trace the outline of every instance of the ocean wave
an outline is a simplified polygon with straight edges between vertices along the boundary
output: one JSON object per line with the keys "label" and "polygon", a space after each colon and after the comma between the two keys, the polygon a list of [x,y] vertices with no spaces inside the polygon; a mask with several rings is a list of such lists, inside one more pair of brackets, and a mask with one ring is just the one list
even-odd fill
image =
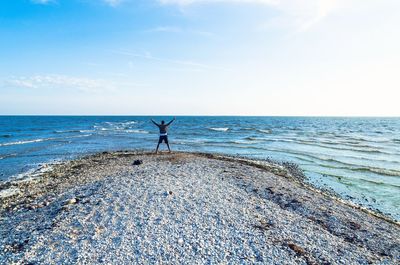
{"label": "ocean wave", "polygon": [[251,144],[257,143],[253,140],[249,140],[243,139],[241,140],[229,140],[228,143],[237,144],[247,144],[251,145],[246,147],[250,148],[252,147]]}
{"label": "ocean wave", "polygon": [[124,122],[122,123],[128,125],[132,124],[136,124],[139,122],[133,121],[127,121],[129,122]]}
{"label": "ocean wave", "polygon": [[30,140],[20,141],[5,143],[0,144],[0,146],[7,146],[18,145],[31,143],[47,141],[48,140],[52,140],[55,138],[41,138],[43,139],[38,139]]}
{"label": "ocean wave", "polygon": [[340,181],[344,180],[346,185],[350,185],[359,187],[359,185],[355,185],[354,182],[365,182],[373,184],[373,185],[386,186],[398,188],[400,188],[400,186],[395,184],[388,183],[381,181],[377,181],[363,178],[359,178],[347,177],[342,175],[338,175],[330,173],[322,172],[315,172],[315,171],[313,172],[321,175],[338,179]]}
{"label": "ocean wave", "polygon": [[72,133],[91,133],[95,131],[93,130],[64,130],[66,131],[59,130],[55,130],[57,131],[52,131],[57,134]]}
{"label": "ocean wave", "polygon": [[400,176],[400,171],[391,169],[387,169],[372,167],[356,167],[350,169],[354,171],[367,172],[374,173],[379,175],[392,176],[396,177]]}
{"label": "ocean wave", "polygon": [[145,130],[137,129],[133,129],[135,130],[125,130],[125,132],[130,133],[147,134],[149,134],[149,132]]}
{"label": "ocean wave", "polygon": [[121,122],[103,122],[106,124],[111,127],[115,127],[120,128],[129,126],[135,124],[139,123],[135,121],[123,121]]}
{"label": "ocean wave", "polygon": [[8,178],[12,181],[23,182],[25,182],[30,181],[34,179],[39,178],[45,173],[51,171],[54,167],[56,165],[61,163],[61,160],[54,160],[54,161],[46,163],[38,164],[37,163],[35,167],[28,170],[24,172],[13,175]]}
{"label": "ocean wave", "polygon": [[256,137],[253,137],[249,136],[251,137],[246,137],[243,139],[250,141],[261,141],[264,140]]}
{"label": "ocean wave", "polygon": [[[349,169],[353,167],[361,168],[365,167],[363,165],[359,165],[338,160],[332,157],[321,154],[312,153],[298,150],[299,151],[287,149],[265,148],[266,151],[270,151],[288,154],[293,155],[291,154],[307,157],[312,159],[326,162],[331,163],[339,164],[345,166],[342,168],[337,168],[340,169]],[[341,158],[345,158],[358,159],[363,160],[369,163],[370,161],[377,162],[398,163],[398,161],[394,161],[385,159],[370,159],[365,157],[353,156],[344,156]],[[320,166],[321,164],[317,162]],[[391,170],[390,168],[389,171]]]}
{"label": "ocean wave", "polygon": [[[99,127],[95,129],[99,132],[105,132],[128,133],[133,133],[144,134],[148,134],[149,132],[145,130],[139,129],[123,128],[119,127],[111,128],[101,127]],[[87,132],[94,132],[96,131],[87,130]],[[83,132],[83,131],[84,130],[80,131]]]}
{"label": "ocean wave", "polygon": [[209,128],[209,130],[215,131],[226,132],[230,129],[226,127],[221,128],[223,127],[219,128],[218,127],[216,128]]}
{"label": "ocean wave", "polygon": [[358,179],[358,180],[366,182],[371,183],[374,185],[387,186],[391,187],[400,188],[400,186],[395,184],[387,183],[381,181],[377,181],[361,178]]}
{"label": "ocean wave", "polygon": [[[67,137],[65,138],[79,138],[91,136],[93,134],[82,134],[84,135],[79,135]],[[63,140],[60,138],[55,138],[52,140]]]}
{"label": "ocean wave", "polygon": [[267,134],[271,134],[273,132],[271,130],[267,129],[257,129],[257,131],[263,133]]}
{"label": "ocean wave", "polygon": [[0,160],[5,159],[10,157],[14,157],[18,155],[19,154],[14,153],[13,154],[9,154],[0,156]]}
{"label": "ocean wave", "polygon": [[68,130],[64,131],[60,130],[62,131],[56,130],[52,132],[59,134],[66,133],[78,133],[82,131],[79,130]]}
{"label": "ocean wave", "polygon": [[176,141],[173,141],[174,144],[183,145],[197,145],[206,144],[207,142],[203,140],[180,140]]}
{"label": "ocean wave", "polygon": [[90,134],[87,134],[83,135],[79,135],[66,137],[52,138],[42,138],[30,140],[23,140],[14,142],[2,143],[1,142],[0,147],[3,146],[9,146],[27,144],[40,142],[49,141],[67,141],[64,139],[76,138],[87,137],[92,135]]}
{"label": "ocean wave", "polygon": [[[386,169],[375,167],[366,167],[354,165],[349,163],[345,163],[334,159],[328,159],[323,161],[339,163],[344,165],[346,166],[337,166],[325,164],[317,163],[318,166],[325,168],[337,169],[344,170],[348,170],[358,172],[373,173],[375,174],[388,176],[392,177],[396,177],[400,176],[400,171],[392,169]],[[314,161],[309,161],[312,162]]]}
{"label": "ocean wave", "polygon": [[371,148],[361,149],[363,148],[356,148],[342,147],[338,147],[338,146],[337,142],[335,145],[337,146],[324,145],[327,143],[321,142],[321,143],[304,140],[297,140],[296,142],[307,145],[314,146],[323,147],[323,148],[339,150],[348,151],[352,151],[366,153],[370,153],[389,154],[394,154],[394,153],[382,151],[382,150]]}
{"label": "ocean wave", "polygon": [[270,138],[266,139],[262,139],[266,141],[279,142],[292,142],[290,143],[297,141],[294,139],[290,139],[286,138],[288,139],[280,138]]}
{"label": "ocean wave", "polygon": [[347,142],[351,144],[362,144],[359,142],[368,142],[379,143],[383,143],[390,142],[390,139],[380,139],[372,138],[368,137],[368,138],[363,137],[345,136],[346,137],[342,137],[346,140],[343,142]]}

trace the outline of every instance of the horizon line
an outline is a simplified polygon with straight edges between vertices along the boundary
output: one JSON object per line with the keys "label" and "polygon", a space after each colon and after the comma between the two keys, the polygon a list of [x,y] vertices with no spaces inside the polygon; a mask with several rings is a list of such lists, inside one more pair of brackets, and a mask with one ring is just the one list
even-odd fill
{"label": "horizon line", "polygon": [[252,115],[230,114],[0,114],[0,117],[9,117],[28,116],[59,117],[160,117],[164,116],[179,117],[291,117],[308,118],[306,117],[315,118],[400,118],[400,116],[390,115],[382,116],[384,115]]}

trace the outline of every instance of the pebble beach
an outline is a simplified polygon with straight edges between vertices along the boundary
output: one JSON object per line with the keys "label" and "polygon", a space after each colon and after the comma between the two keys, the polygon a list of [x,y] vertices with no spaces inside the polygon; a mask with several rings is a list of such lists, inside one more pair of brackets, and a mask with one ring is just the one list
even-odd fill
{"label": "pebble beach", "polygon": [[304,182],[300,171],[291,165],[277,164],[270,161],[258,161],[229,156],[182,152],[157,154],[123,151],[119,152],[106,152],[56,164],[41,170],[27,178],[9,180],[0,183],[0,264],[235,264],[400,264],[400,227],[398,223],[368,211],[315,188]]}

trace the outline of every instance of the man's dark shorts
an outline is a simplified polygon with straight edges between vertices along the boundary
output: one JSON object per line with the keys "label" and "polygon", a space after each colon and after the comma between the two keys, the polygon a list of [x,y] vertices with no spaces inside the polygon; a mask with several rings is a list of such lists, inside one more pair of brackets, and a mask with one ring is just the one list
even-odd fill
{"label": "man's dark shorts", "polygon": [[166,135],[162,136],[160,136],[159,139],[159,143],[158,141],[159,144],[163,142],[164,141],[167,145],[168,143],[168,136]]}

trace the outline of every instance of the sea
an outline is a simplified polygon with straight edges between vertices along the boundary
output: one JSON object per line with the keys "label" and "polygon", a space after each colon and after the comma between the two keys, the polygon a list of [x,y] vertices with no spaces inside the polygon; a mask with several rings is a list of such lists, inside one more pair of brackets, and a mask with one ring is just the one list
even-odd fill
{"label": "sea", "polygon": [[[396,220],[400,221],[400,118],[284,117],[203,116],[178,116],[169,128],[169,139],[172,150],[181,151],[196,151],[236,155],[259,159],[272,159],[278,161],[288,161],[298,164],[305,174],[307,181],[318,187],[333,191],[342,197],[362,206],[382,213]],[[173,117],[123,116],[0,116],[0,182],[28,175],[44,165],[55,163],[102,151],[129,150],[154,150],[158,140],[158,129],[150,122],[151,117],[158,122],[162,120],[169,121]],[[161,145],[160,149],[165,150],[167,146]]]}

